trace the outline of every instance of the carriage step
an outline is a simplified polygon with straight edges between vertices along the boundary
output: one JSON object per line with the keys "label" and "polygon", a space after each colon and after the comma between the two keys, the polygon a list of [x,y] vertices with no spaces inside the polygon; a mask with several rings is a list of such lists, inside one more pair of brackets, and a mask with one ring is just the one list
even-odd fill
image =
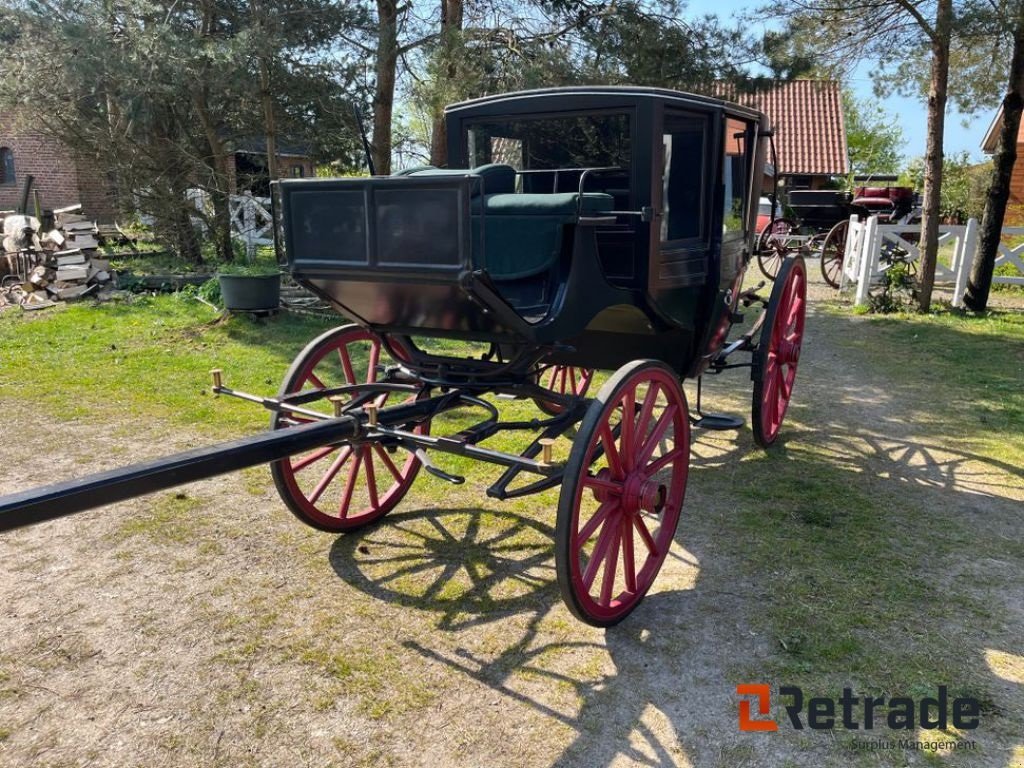
{"label": "carriage step", "polygon": [[742,417],[722,414],[701,414],[699,418],[691,419],[692,427],[719,431],[737,430],[743,428],[745,421]]}

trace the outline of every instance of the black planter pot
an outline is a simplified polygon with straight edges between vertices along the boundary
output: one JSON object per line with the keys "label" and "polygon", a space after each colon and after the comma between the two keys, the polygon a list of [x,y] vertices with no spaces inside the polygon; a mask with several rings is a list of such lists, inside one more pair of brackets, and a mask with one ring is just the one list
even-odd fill
{"label": "black planter pot", "polygon": [[277,310],[280,302],[280,274],[262,275],[232,275],[220,274],[218,280],[225,309],[240,311],[256,311]]}

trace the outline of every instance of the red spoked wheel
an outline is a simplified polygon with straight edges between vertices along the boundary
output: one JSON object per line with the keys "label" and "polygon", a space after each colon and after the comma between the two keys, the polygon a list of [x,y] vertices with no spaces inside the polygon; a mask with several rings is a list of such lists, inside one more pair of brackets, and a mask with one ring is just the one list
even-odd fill
{"label": "red spoked wheel", "polygon": [[[580,398],[585,395],[593,379],[594,369],[560,365],[551,365],[538,376],[538,384],[543,388],[560,395],[573,395]],[[563,406],[556,402],[536,398],[535,403],[541,410],[550,415],[554,416],[563,412]]]}
{"label": "red spoked wheel", "polygon": [[[325,446],[304,454],[283,459],[271,465],[273,478],[281,499],[299,519],[315,528],[332,532],[349,531],[368,525],[391,511],[406,494],[420,468],[420,462],[414,455],[373,442],[351,445],[347,443]],[[378,336],[356,325],[348,325],[331,330],[314,340],[298,355],[285,377],[278,397],[316,390],[379,381],[386,368],[397,363]],[[403,392],[383,392],[372,401],[379,407],[404,401],[417,395]],[[310,421],[302,417],[274,413],[270,428],[278,429]],[[305,408],[332,414],[334,405],[323,399],[303,404]],[[422,434],[428,431],[429,423],[414,425],[413,430]],[[351,402],[356,394],[343,395]]]}
{"label": "red spoked wheel", "polygon": [[768,224],[762,231],[759,237],[757,252],[758,265],[764,275],[771,280],[775,280],[779,272],[782,262],[790,251],[789,239],[797,228],[794,221],[787,219],[776,219]]}
{"label": "red spoked wheel", "polygon": [[754,360],[753,375],[754,379],[752,413],[754,439],[761,447],[768,447],[776,440],[790,401],[800,356],[805,321],[807,276],[805,262],[801,256],[786,260],[772,291]]}
{"label": "red spoked wheel", "polygon": [[849,222],[845,220],[836,224],[828,233],[823,244],[821,254],[821,273],[826,283],[836,289],[840,287],[847,235],[849,227]]}
{"label": "red spoked wheel", "polygon": [[636,608],[653,583],[672,543],[684,499],[689,465],[690,431],[687,404],[676,373],[660,362],[636,361],[620,368],[601,389],[585,415],[565,469],[556,522],[556,570],[562,597],[574,615],[588,624],[604,627],[618,623]]}

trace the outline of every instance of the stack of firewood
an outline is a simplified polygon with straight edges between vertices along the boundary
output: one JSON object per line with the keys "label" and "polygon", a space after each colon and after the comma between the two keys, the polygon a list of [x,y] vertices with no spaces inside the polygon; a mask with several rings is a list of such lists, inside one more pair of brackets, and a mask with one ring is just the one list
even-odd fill
{"label": "stack of firewood", "polygon": [[0,260],[0,276],[3,288],[0,292],[0,306],[20,305],[26,309],[52,305],[56,301],[66,301],[89,296],[101,299],[108,298],[115,287],[115,276],[107,259],[101,257],[97,224],[81,214],[81,205],[54,211],[54,226],[44,232],[35,216],[9,215],[3,219],[3,241],[4,259]]}

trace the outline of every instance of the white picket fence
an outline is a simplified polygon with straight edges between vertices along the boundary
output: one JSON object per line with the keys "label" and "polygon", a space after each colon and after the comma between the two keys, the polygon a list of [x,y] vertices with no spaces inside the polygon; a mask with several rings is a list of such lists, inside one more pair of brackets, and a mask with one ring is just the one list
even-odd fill
{"label": "white picket fence", "polygon": [[[273,220],[270,210],[270,199],[254,196],[247,191],[241,195],[231,195],[229,199],[229,216],[232,236],[245,243],[247,259],[251,261],[258,247],[273,244]],[[187,194],[196,209],[207,214],[211,212],[212,206],[206,191],[198,189],[190,189]]]}
{"label": "white picket fence", "polygon": [[[875,216],[862,222],[852,215],[848,229],[840,289],[855,285],[855,304],[866,304],[871,286],[878,283],[889,265],[883,262],[883,253],[889,248],[899,248],[907,253],[909,261],[919,262],[920,254],[917,242],[920,237],[920,225],[882,225]],[[968,278],[978,249],[978,222],[972,218],[964,225],[943,225],[939,227],[939,247],[953,244],[953,254],[949,267],[941,263],[936,264],[935,283],[953,286],[952,305],[958,307],[962,306]],[[996,265],[1012,264],[1023,276],[995,276],[992,282],[1024,285],[1024,243],[1012,248],[1000,243]],[[1024,227],[1003,228],[1003,235],[1024,235]],[[906,239],[907,234],[916,234],[916,238]]]}

